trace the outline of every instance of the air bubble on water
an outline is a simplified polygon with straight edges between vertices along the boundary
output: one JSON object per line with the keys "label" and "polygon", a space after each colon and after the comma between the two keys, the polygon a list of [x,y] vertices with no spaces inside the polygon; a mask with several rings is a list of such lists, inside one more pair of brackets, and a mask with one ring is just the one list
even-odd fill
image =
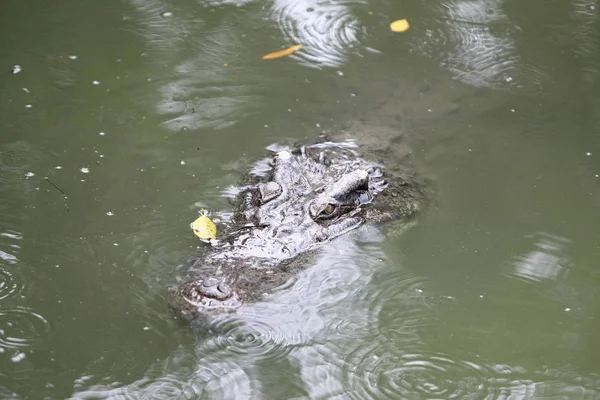
{"label": "air bubble on water", "polygon": [[20,73],[22,71],[22,67],[19,65],[14,65],[12,70],[12,74],[14,75]]}
{"label": "air bubble on water", "polygon": [[101,136],[105,136],[105,132],[99,132],[98,134]]}
{"label": "air bubble on water", "polygon": [[73,55],[69,55],[68,58],[72,60],[76,60],[78,57],[79,56]]}
{"label": "air bubble on water", "polygon": [[143,328],[144,331],[149,331],[150,329],[151,328],[146,326],[144,327]]}
{"label": "air bubble on water", "polygon": [[339,76],[343,76],[344,75],[343,71],[336,71],[336,74]]}
{"label": "air bubble on water", "polygon": [[173,13],[168,11],[166,11],[160,14],[161,16],[162,17],[166,18],[174,16],[173,15]]}
{"label": "air bubble on water", "polygon": [[85,167],[80,168],[80,171],[85,174],[89,173],[90,172],[89,168]]}
{"label": "air bubble on water", "polygon": [[94,84],[92,85],[99,85],[100,83],[100,81],[95,80],[91,82]]}
{"label": "air bubble on water", "polygon": [[587,152],[586,155],[586,156],[590,156],[593,154],[591,152]]}
{"label": "air bubble on water", "polygon": [[515,109],[511,109],[511,112],[514,113],[515,111]]}
{"label": "air bubble on water", "polygon": [[563,310],[566,312],[570,312],[571,310],[571,308],[567,307]]}
{"label": "air bubble on water", "polygon": [[59,170],[63,168],[63,167],[59,165],[60,166],[55,166],[54,169]]}
{"label": "air bubble on water", "polygon": [[117,247],[120,245],[117,243],[113,243],[114,246]]}
{"label": "air bubble on water", "polygon": [[509,83],[513,81],[513,78],[509,76],[510,77],[506,77],[505,80],[508,84]]}
{"label": "air bubble on water", "polygon": [[423,293],[423,289],[418,288],[418,289],[415,290],[419,293]]}
{"label": "air bubble on water", "polygon": [[25,93],[29,94],[30,92],[31,91],[27,88],[23,87],[22,89]]}
{"label": "air bubble on water", "polygon": [[31,172],[26,172],[25,175],[27,178],[35,176],[35,173]]}
{"label": "air bubble on water", "polygon": [[185,160],[181,160],[180,163],[180,165],[186,165],[186,161]]}
{"label": "air bubble on water", "polygon": [[30,104],[25,105],[26,108],[32,108],[32,105]]}
{"label": "air bubble on water", "polygon": [[108,216],[114,216],[114,213],[111,211],[107,211],[106,214]]}

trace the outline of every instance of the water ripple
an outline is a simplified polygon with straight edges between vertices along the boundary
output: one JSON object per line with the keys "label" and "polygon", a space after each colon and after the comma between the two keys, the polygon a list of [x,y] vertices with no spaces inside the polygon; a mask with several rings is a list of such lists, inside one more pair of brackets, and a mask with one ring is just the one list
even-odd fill
{"label": "water ripple", "polygon": [[50,326],[48,321],[41,315],[30,309],[23,307],[16,307],[6,310],[0,310],[0,348],[7,349],[21,349],[33,346],[38,343],[47,336],[50,331]]}
{"label": "water ripple", "polygon": [[219,336],[215,338],[214,342],[215,348],[226,349],[233,353],[241,355],[251,355],[253,359],[257,361],[263,359],[274,360],[286,357],[293,347],[289,346],[285,336],[285,332],[279,331],[267,323],[262,321],[252,321],[242,322],[238,320],[231,319],[227,319],[215,325],[215,329],[219,331]]}
{"label": "water ripple", "polygon": [[152,398],[153,399],[196,399],[201,388],[194,384],[194,382],[187,382],[173,375],[168,375],[157,377],[145,377],[125,385],[115,382],[114,383],[89,385],[89,381],[95,378],[95,376],[84,376],[75,380],[74,388],[77,395],[70,398],[85,399],[89,399],[108,398],[116,400],[139,400]]}
{"label": "water ripple", "polygon": [[[467,396],[472,397],[476,394],[482,396],[487,392],[485,375],[482,367],[472,363],[454,361],[442,355],[407,354],[397,358],[393,357],[372,358],[366,367],[363,363],[360,368],[365,368],[369,372],[364,375],[365,389],[368,389],[371,398],[418,398],[434,396],[449,399]],[[455,380],[457,375],[461,376],[462,380]],[[376,370],[380,373],[372,373]]]}
{"label": "water ripple", "polygon": [[174,376],[169,375],[157,378],[145,378],[137,381],[132,384],[127,386],[124,399],[145,399],[149,394],[154,399],[193,399],[197,398],[198,392],[198,388],[194,387],[193,382],[186,382]]}
{"label": "water ripple", "polygon": [[5,145],[0,148],[0,175],[0,184],[10,184],[22,179],[27,172],[27,168],[32,160],[32,149],[27,143],[19,141]]}
{"label": "water ripple", "polygon": [[363,1],[342,1],[278,0],[274,2],[271,17],[277,24],[289,43],[301,43],[305,46],[296,56],[304,65],[312,67],[338,67],[345,63],[348,53],[361,44],[366,34],[365,29],[358,18],[353,12],[353,7],[367,3]]}
{"label": "water ripple", "polygon": [[22,291],[24,287],[24,281],[22,277],[13,270],[6,269],[0,265],[0,301],[10,297],[14,297],[14,296]]}
{"label": "water ripple", "polygon": [[414,47],[415,51],[423,53],[433,58],[439,59],[441,66],[452,72],[456,78],[470,85],[481,87],[539,87],[546,76],[542,69],[532,64],[524,65],[516,47],[514,37],[519,30],[508,18],[503,10],[504,0],[470,0],[466,1],[450,1],[443,4],[432,6],[432,16],[429,22],[429,27]]}
{"label": "water ripple", "polygon": [[597,376],[580,376],[575,373],[560,371],[526,371],[523,367],[500,364],[480,364],[464,360],[456,360],[445,354],[433,354],[409,353],[401,355],[391,347],[388,352],[380,352],[358,354],[359,365],[346,368],[345,380],[350,383],[344,384],[345,389],[357,394],[361,398],[367,399],[400,398],[421,399],[434,398],[457,399],[508,398],[542,398],[546,395],[579,395],[571,398],[587,398],[598,394],[600,383]]}

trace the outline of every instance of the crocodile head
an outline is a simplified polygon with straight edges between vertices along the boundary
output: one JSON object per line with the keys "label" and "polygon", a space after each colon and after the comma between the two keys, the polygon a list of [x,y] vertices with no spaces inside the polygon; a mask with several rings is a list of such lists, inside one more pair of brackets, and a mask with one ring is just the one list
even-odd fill
{"label": "crocodile head", "polygon": [[174,309],[195,312],[232,309],[290,280],[293,268],[289,264],[299,256],[359,226],[368,220],[381,221],[388,219],[408,217],[420,209],[422,197],[418,186],[409,179],[397,178],[390,182],[384,175],[380,164],[363,159],[350,144],[345,146],[325,143],[308,148],[304,147],[294,151],[283,150],[267,161],[256,164],[251,175],[252,182],[239,191],[236,197],[236,207],[232,223],[224,230],[219,241],[208,251],[202,252],[191,262],[187,279],[176,292]]}

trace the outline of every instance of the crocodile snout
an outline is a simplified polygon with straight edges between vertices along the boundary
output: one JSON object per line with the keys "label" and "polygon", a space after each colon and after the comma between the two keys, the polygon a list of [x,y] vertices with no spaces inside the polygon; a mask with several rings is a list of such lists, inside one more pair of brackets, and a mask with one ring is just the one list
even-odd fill
{"label": "crocodile snout", "polygon": [[229,285],[216,278],[208,278],[201,282],[197,284],[196,289],[201,295],[215,299],[219,300],[223,300],[227,299],[231,296],[233,291]]}

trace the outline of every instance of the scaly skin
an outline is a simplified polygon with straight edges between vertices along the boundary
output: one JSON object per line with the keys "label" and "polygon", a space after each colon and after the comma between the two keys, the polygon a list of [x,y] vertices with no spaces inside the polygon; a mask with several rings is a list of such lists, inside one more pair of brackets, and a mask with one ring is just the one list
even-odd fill
{"label": "scaly skin", "polygon": [[327,142],[289,151],[280,151],[267,163],[257,163],[249,177],[249,183],[238,195],[233,220],[212,247],[203,249],[187,266],[188,274],[184,281],[171,295],[170,304],[176,313],[188,319],[201,315],[229,312],[238,308],[241,304],[254,301],[288,282],[296,271],[306,266],[309,257],[315,249],[366,222],[384,222],[390,220],[408,220],[422,208],[424,201],[423,191],[413,176],[396,177],[384,174],[380,164],[363,159],[351,143],[335,143]]}

